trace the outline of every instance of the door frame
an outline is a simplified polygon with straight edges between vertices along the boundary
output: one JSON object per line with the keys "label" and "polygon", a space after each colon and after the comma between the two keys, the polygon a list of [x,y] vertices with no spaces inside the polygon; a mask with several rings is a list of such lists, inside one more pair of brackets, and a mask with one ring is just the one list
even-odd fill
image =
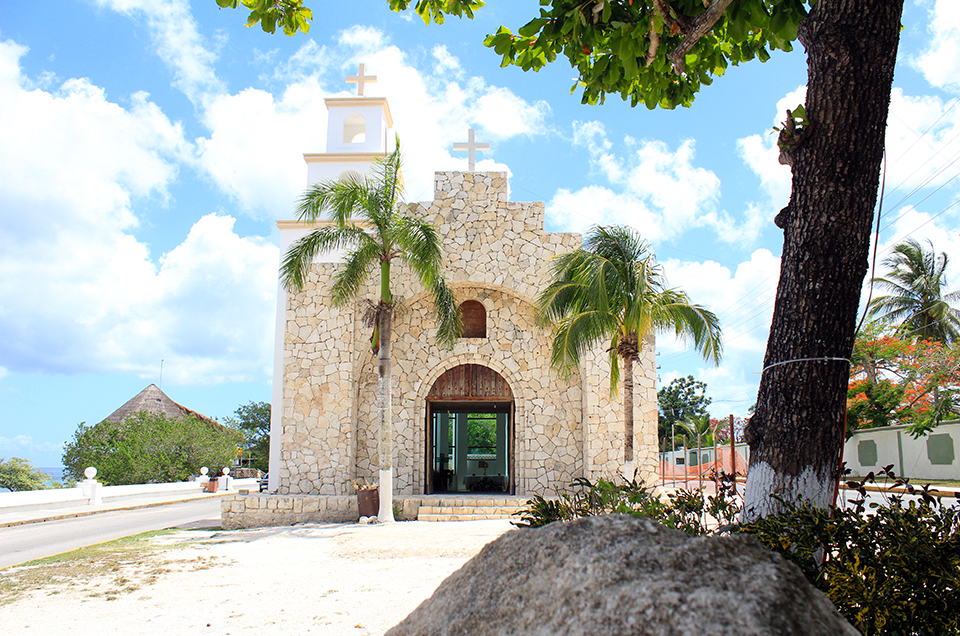
{"label": "door frame", "polygon": [[[486,412],[506,412],[508,417],[506,446],[508,478],[507,490],[503,494],[514,495],[516,491],[515,430],[515,402],[514,398],[494,397],[459,397],[455,398],[445,397],[426,397],[425,417],[424,490],[424,494],[441,494],[434,493],[432,475],[435,449],[433,437],[433,414],[447,405],[456,406],[465,410],[460,412],[482,412],[483,405],[503,405],[503,411],[491,410]],[[468,409],[468,405],[477,405],[481,408],[474,411]]]}

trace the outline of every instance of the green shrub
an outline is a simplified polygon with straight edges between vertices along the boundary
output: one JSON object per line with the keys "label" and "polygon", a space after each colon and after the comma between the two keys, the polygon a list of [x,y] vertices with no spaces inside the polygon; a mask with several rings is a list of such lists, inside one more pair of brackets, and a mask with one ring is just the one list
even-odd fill
{"label": "green shrub", "polygon": [[635,480],[619,483],[600,478],[595,484],[584,478],[579,478],[571,484],[569,492],[562,492],[556,500],[547,500],[538,495],[526,502],[526,507],[515,513],[522,520],[514,524],[520,527],[539,527],[555,521],[564,521],[582,517],[606,514],[633,514],[649,518],[663,525],[696,535],[708,534],[708,526],[716,530],[729,528],[739,511],[729,493],[730,478],[724,477],[719,493],[705,498],[702,492],[682,490],[670,495],[668,503],[663,501],[649,488]]}
{"label": "green shrub", "polygon": [[22,458],[12,457],[7,460],[0,458],[0,488],[5,488],[11,491],[24,491],[50,489],[63,487],[61,483],[55,480],[49,475],[32,466],[30,461]]}
{"label": "green shrub", "polygon": [[[902,495],[891,495],[884,504],[866,505],[866,486],[875,479],[872,473],[862,482],[847,482],[862,495],[850,508],[819,509],[805,502],[798,505],[783,502],[783,512],[744,525],[735,522],[740,510],[732,495],[730,478],[724,477],[718,494],[706,497],[702,491],[680,490],[663,501],[637,482],[615,483],[601,479],[595,484],[580,478],[554,501],[537,496],[527,502],[516,525],[529,528],[586,516],[615,513],[640,515],[692,535],[750,533],[762,543],[799,566],[809,581],[824,593],[863,635],[939,636],[960,634],[960,510],[944,507],[928,488],[917,489],[902,479],[894,482],[919,498],[905,502]],[[895,479],[888,466],[882,473]]]}
{"label": "green shrub", "polygon": [[81,422],[72,440],[65,444],[62,460],[66,476],[80,481],[87,466],[97,467],[97,480],[109,485],[175,482],[185,480],[199,473],[201,467],[207,466],[212,476],[219,475],[221,467],[230,466],[238,448],[243,442],[243,437],[237,430],[190,416],[182,419],[171,419],[162,414],[154,414],[142,411],[130,415],[118,424],[105,421],[90,427]]}
{"label": "green shrub", "polygon": [[[783,501],[784,512],[740,526],[737,531],[751,533],[767,546],[798,565],[810,581],[832,601],[844,616],[866,636],[885,634],[928,636],[960,635],[960,512],[955,508],[948,508],[926,488],[916,489],[903,480],[895,482],[920,498],[905,502],[902,495],[891,495],[885,504],[865,506],[866,483],[873,481],[872,472],[864,482],[848,482],[862,494],[852,508],[818,509],[806,503],[797,506]],[[895,479],[888,466],[883,472]]]}

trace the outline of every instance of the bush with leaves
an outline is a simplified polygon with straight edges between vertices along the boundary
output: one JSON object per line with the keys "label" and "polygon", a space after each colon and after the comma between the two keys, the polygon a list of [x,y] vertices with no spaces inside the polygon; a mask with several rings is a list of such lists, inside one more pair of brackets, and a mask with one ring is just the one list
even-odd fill
{"label": "bush with leaves", "polygon": [[98,469],[97,479],[103,483],[113,485],[183,481],[199,473],[201,467],[207,466],[212,474],[218,474],[222,467],[230,466],[239,446],[243,444],[243,436],[237,430],[190,416],[183,419],[171,419],[162,414],[154,414],[141,411],[129,416],[119,423],[104,422],[91,426],[80,424],[72,440],[65,445],[62,459],[66,476],[82,481],[85,467],[92,466]]}
{"label": "bush with leaves", "polygon": [[605,514],[632,514],[649,518],[663,525],[695,535],[707,534],[718,529],[728,529],[733,522],[739,510],[729,493],[730,478],[724,477],[719,493],[705,498],[702,492],[683,490],[670,494],[667,501],[663,501],[653,491],[634,479],[623,484],[601,478],[595,483],[580,477],[572,483],[570,492],[562,492],[557,499],[548,500],[538,495],[526,502],[526,507],[515,513],[521,520],[515,523],[518,527],[540,527],[549,523]]}
{"label": "bush with leaves", "polygon": [[833,602],[844,616],[866,636],[885,634],[935,636],[960,634],[960,511],[955,507],[945,507],[928,487],[916,488],[893,474],[890,465],[881,472],[895,481],[894,485],[917,497],[908,501],[900,494],[891,495],[885,504],[866,504],[866,486],[875,479],[872,472],[862,482],[847,482],[862,495],[850,508],[819,509],[808,503],[792,504],[785,502],[783,512],[740,526],[736,531],[752,533],[765,545],[798,565],[809,580]]}
{"label": "bush with leaves", "polygon": [[61,487],[60,482],[53,480],[51,476],[33,467],[29,460],[15,457],[6,460],[0,459],[0,488],[5,488],[14,492],[18,491],[41,490]]}
{"label": "bush with leaves", "polygon": [[241,432],[245,440],[243,446],[243,457],[249,460],[248,467],[255,468],[264,472],[269,471],[269,452],[270,436],[271,404],[263,401],[257,402],[252,401],[245,405],[241,405],[235,412],[236,417],[226,419],[223,423]]}
{"label": "bush with leaves", "polygon": [[724,477],[717,495],[705,496],[703,491],[680,490],[663,500],[638,482],[616,483],[601,479],[595,484],[580,478],[555,500],[534,496],[518,514],[520,527],[538,527],[557,521],[604,514],[635,514],[692,535],[750,533],[762,543],[799,566],[809,581],[824,593],[864,636],[890,635],[937,636],[960,634],[960,509],[945,507],[929,488],[915,488],[906,479],[896,479],[888,465],[882,472],[916,500],[904,501],[903,495],[894,494],[883,504],[866,504],[866,488],[875,479],[872,473],[862,482],[846,482],[862,496],[849,508],[819,509],[808,503],[795,504],[783,502],[783,512],[742,525],[734,522],[740,510],[732,495],[729,478]]}

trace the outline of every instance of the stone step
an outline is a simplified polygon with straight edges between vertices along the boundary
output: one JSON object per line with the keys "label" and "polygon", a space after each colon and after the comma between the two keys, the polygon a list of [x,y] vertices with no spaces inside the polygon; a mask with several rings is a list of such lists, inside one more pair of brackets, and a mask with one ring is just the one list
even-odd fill
{"label": "stone step", "polygon": [[511,515],[519,509],[518,507],[506,506],[420,506],[419,510],[419,514],[484,514]]}
{"label": "stone step", "polygon": [[515,500],[496,499],[488,500],[473,500],[455,500],[440,502],[434,505],[421,505],[418,512],[418,520],[425,521],[460,521],[486,519],[513,519],[515,514],[522,506]]}
{"label": "stone step", "polygon": [[505,519],[511,519],[511,515],[485,515],[481,514],[459,515],[435,514],[422,514],[418,516],[418,520],[423,521],[435,522],[446,521],[465,521],[482,520]]}

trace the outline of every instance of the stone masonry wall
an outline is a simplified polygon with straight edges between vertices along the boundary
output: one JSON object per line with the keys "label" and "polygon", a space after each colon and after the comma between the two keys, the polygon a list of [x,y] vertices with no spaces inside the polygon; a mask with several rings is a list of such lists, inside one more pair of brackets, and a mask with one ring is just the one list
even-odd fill
{"label": "stone masonry wall", "polygon": [[[444,275],[458,301],[479,300],[487,312],[487,338],[463,338],[449,351],[435,345],[436,330],[430,297],[401,265],[393,268],[392,291],[404,300],[394,324],[393,402],[395,487],[397,495],[420,495],[426,481],[426,398],[434,382],[448,369],[467,363],[487,365],[508,381],[515,401],[515,481],[517,495],[553,494],[577,477],[613,476],[622,464],[622,407],[610,400],[606,356],[601,349],[586,360],[582,372],[565,379],[550,368],[550,335],[533,325],[533,301],[548,282],[550,257],[579,248],[581,235],[545,232],[543,203],[509,202],[504,173],[437,172],[435,200],[427,204],[413,204],[411,212],[435,225],[444,242]],[[376,360],[369,345],[370,331],[361,326],[362,303],[343,309],[332,308],[328,292],[337,264],[316,263],[303,292],[289,299],[285,345],[280,493],[352,496],[354,479],[375,480],[378,466],[375,410]],[[636,369],[636,461],[642,477],[652,482],[656,475],[656,416],[655,373],[652,339]],[[374,275],[360,299],[376,298],[379,284]]]}

